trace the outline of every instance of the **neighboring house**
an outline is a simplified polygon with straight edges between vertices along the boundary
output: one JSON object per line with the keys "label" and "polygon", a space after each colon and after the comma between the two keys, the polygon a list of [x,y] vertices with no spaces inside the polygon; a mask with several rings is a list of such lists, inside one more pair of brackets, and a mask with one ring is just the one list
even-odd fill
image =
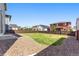
{"label": "neighboring house", "polygon": [[10,24],[9,27],[10,25],[10,30],[19,30],[20,28],[18,25],[14,24]]}
{"label": "neighboring house", "polygon": [[6,29],[5,26],[5,12],[7,9],[5,8],[7,8],[5,3],[0,3],[0,34],[4,34]]}
{"label": "neighboring house", "polygon": [[48,31],[49,29],[49,27],[45,25],[37,25],[32,27],[32,31]]}
{"label": "neighboring house", "polygon": [[54,30],[53,29],[53,26],[55,26],[55,30],[59,32],[70,31],[71,27],[71,22],[60,22],[58,23],[50,24],[50,31]]}
{"label": "neighboring house", "polygon": [[75,31],[76,31],[76,26],[73,26],[72,30]]}

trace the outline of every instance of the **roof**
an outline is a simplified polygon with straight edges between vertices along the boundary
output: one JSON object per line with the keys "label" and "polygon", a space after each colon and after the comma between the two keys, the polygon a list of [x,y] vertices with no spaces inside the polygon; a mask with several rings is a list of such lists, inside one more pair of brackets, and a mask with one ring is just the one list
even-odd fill
{"label": "roof", "polygon": [[71,25],[71,22],[60,22],[56,23],[52,23],[52,24],[56,24],[65,23],[70,23]]}
{"label": "roof", "polygon": [[10,27],[17,28],[19,28],[19,26],[15,24],[10,24]]}
{"label": "roof", "polygon": [[44,25],[37,25],[32,27],[36,27],[40,26],[44,28],[48,28],[48,26]]}

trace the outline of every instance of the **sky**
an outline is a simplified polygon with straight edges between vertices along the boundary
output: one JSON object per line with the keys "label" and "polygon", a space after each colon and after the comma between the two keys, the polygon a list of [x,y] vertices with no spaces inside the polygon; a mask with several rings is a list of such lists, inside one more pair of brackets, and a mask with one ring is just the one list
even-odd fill
{"label": "sky", "polygon": [[6,14],[8,14],[12,16],[11,22],[12,24],[16,24],[23,27],[30,27],[36,25],[42,24],[43,25],[50,25],[51,23],[66,22],[67,21],[72,23],[72,26],[75,26],[76,24],[76,20],[79,16],[79,4],[75,3],[76,4],[71,3],[73,4],[69,3],[71,4],[65,3],[8,3],[7,5],[7,9]]}

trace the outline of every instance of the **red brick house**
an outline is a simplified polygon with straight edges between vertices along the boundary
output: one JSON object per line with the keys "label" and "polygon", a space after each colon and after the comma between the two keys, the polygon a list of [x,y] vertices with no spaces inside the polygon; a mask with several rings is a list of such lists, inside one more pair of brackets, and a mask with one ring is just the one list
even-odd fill
{"label": "red brick house", "polygon": [[70,31],[71,27],[71,22],[58,22],[60,23],[56,23],[50,24],[50,31],[54,30],[53,29],[53,25],[55,28],[56,32],[63,32]]}

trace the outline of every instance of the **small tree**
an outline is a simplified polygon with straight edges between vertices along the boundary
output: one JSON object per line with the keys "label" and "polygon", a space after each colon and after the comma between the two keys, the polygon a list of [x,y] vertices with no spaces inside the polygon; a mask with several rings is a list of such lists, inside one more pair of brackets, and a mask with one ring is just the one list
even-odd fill
{"label": "small tree", "polygon": [[70,28],[70,32],[73,32],[72,28],[71,30]]}
{"label": "small tree", "polygon": [[56,25],[52,25],[51,27],[51,31],[54,32],[56,32]]}

